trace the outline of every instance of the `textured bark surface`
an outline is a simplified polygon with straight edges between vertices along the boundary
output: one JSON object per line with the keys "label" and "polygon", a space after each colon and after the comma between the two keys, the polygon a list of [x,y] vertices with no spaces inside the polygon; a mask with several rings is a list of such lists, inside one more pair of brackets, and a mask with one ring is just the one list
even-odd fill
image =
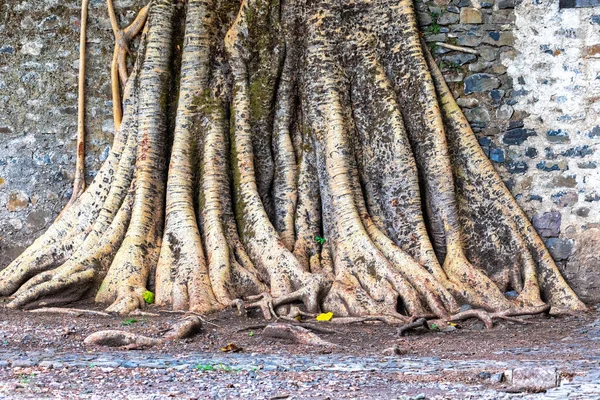
{"label": "textured bark surface", "polygon": [[[257,0],[189,0],[185,4],[164,0],[151,1],[139,51],[132,73],[118,69],[112,76],[124,86],[122,121],[109,158],[92,184],[22,256],[0,272],[0,296],[13,296],[11,307],[31,307],[67,303],[89,294],[108,306],[107,311],[125,314],[144,306],[144,293],[153,291],[158,305],[206,313],[234,305],[241,309],[259,307],[268,319],[275,314],[293,317],[327,311],[338,317],[371,317],[390,322],[411,322],[417,317],[490,319],[537,312],[566,313],[586,310],[563,279],[547,250],[487,159],[420,38],[411,1]],[[455,315],[462,303],[491,312]],[[513,299],[503,295],[510,290],[519,293]]]}

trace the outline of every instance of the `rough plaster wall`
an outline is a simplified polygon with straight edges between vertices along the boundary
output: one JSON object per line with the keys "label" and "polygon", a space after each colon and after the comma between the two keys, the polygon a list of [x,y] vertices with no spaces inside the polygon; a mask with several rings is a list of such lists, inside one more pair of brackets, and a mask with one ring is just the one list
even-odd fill
{"label": "rough plaster wall", "polygon": [[577,289],[580,295],[586,300],[600,300],[600,230],[596,229],[600,227],[600,7],[559,10],[558,0],[526,0],[516,7],[515,46],[518,56],[511,60],[503,60],[513,81],[514,92],[519,96],[514,108],[529,115],[524,121],[528,135],[522,143],[506,146],[509,157],[528,166],[527,173],[513,175],[514,185],[512,190],[521,205],[534,220],[534,224],[547,240],[548,245],[568,279]]}
{"label": "rough plaster wall", "polygon": [[[77,83],[79,48],[80,0],[0,0],[0,269],[13,259],[51,223],[70,197],[75,161],[77,102]],[[112,116],[109,74],[113,40],[104,0],[90,0],[87,35],[86,102],[86,162],[88,183],[107,155],[112,141]],[[130,21],[145,1],[137,0],[116,0],[115,5],[121,21]]]}

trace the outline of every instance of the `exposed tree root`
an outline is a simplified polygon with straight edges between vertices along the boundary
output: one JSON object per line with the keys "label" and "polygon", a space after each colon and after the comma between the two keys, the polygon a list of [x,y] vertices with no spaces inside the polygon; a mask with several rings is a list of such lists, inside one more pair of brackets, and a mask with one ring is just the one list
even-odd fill
{"label": "exposed tree root", "polygon": [[202,325],[201,319],[196,316],[187,316],[176,323],[167,330],[160,339],[118,330],[107,330],[96,332],[86,337],[84,341],[85,345],[93,345],[113,347],[119,347],[140,348],[157,346],[168,341],[183,339],[194,335],[201,329]]}
{"label": "exposed tree root", "polygon": [[[88,295],[107,306],[107,311],[127,315],[143,308],[150,291],[159,305],[205,314],[232,306],[243,314],[249,309],[259,309],[265,319],[310,319],[322,312],[333,312],[331,323],[383,323],[401,325],[400,332],[421,327],[427,319],[445,322],[479,317],[490,328],[494,320],[539,313],[583,312],[586,308],[563,279],[545,246],[484,154],[421,39],[411,0],[351,1],[320,0],[309,2],[266,0],[187,0],[184,10],[169,0],[151,0],[129,27],[119,29],[111,0],[106,0],[116,42],[111,70],[116,136],[109,157],[89,187],[32,246],[0,273],[0,296],[14,296],[9,307],[28,308],[66,303]],[[159,342],[115,333],[95,335],[90,341],[140,345]],[[127,47],[134,36],[144,29],[131,77],[126,68]],[[197,325],[189,320],[167,337],[179,337]],[[459,314],[460,304],[469,304],[478,309]],[[283,334],[292,337],[300,330],[288,326]],[[515,300],[503,296],[509,289],[519,293]]]}
{"label": "exposed tree root", "polygon": [[281,323],[271,323],[264,328],[262,332],[262,336],[277,338],[286,339],[296,343],[311,346],[319,346],[332,347],[336,346],[335,344],[325,341],[318,336],[307,329],[299,326]]}
{"label": "exposed tree root", "polygon": [[45,308],[41,308],[30,310],[28,312],[36,313],[65,314],[77,316],[86,315],[90,315],[108,317],[111,315],[104,312],[99,311],[82,309],[66,308],[50,307]]}

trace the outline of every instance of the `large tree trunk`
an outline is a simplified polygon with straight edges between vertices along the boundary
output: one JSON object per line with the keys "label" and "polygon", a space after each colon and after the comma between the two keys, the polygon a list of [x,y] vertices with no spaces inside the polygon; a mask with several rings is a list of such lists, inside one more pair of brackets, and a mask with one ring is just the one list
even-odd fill
{"label": "large tree trunk", "polygon": [[[143,293],[154,290],[158,304],[205,313],[225,308],[249,296],[268,312],[267,302],[277,313],[332,311],[335,316],[380,316],[401,321],[426,314],[448,319],[464,303],[508,316],[548,308],[554,313],[586,310],[561,276],[549,253],[485,156],[421,39],[411,0],[242,0],[188,0],[184,7],[169,0],[152,0],[136,63],[123,91],[123,118],[109,157],[91,185],[31,247],[0,273],[0,296],[13,296],[11,307],[32,307],[70,302],[87,295],[108,306],[108,310],[125,314],[144,305]],[[510,289],[520,293],[514,300],[503,296]],[[182,48],[178,33],[185,26]]]}

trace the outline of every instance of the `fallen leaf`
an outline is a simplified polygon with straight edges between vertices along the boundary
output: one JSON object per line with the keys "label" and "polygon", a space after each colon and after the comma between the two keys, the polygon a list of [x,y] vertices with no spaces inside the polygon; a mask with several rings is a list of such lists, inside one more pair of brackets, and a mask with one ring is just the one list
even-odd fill
{"label": "fallen leaf", "polygon": [[154,302],[154,293],[150,291],[145,291],[143,294],[143,298],[146,303],[149,304],[153,304]]}
{"label": "fallen leaf", "polygon": [[234,353],[243,351],[243,348],[233,343],[228,343],[226,346],[221,348],[221,351],[226,352],[232,352]]}
{"label": "fallen leaf", "polygon": [[333,317],[333,312],[329,312],[325,313],[322,313],[316,316],[316,320],[319,321],[330,321]]}

